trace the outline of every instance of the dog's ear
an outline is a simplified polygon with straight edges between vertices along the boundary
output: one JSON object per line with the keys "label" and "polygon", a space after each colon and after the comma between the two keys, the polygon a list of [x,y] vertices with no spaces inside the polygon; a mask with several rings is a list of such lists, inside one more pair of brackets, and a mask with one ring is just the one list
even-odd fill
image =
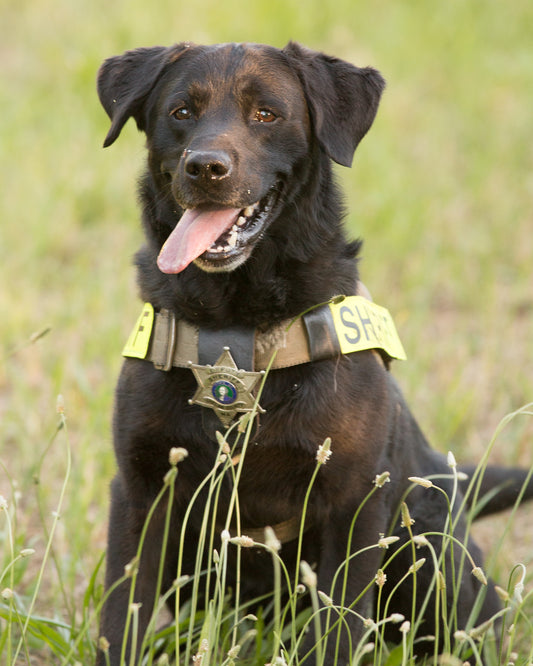
{"label": "dog's ear", "polygon": [[97,79],[97,90],[101,102],[112,122],[110,129],[104,141],[104,147],[111,145],[118,137],[125,123],[130,117],[134,118],[140,130],[144,130],[144,105],[153,87],[158,80],[167,64],[176,60],[190,46],[187,44],[180,44],[170,47],[140,48],[126,52],[122,55],[112,57],[104,61],[98,72]]}
{"label": "dog's ear", "polygon": [[311,115],[316,136],[330,158],[344,166],[351,166],[355,149],[370,127],[375,117],[385,82],[379,72],[371,68],[359,68],[344,61],[305,48],[294,42],[289,42],[283,51],[288,57],[291,64],[296,70],[302,83]]}

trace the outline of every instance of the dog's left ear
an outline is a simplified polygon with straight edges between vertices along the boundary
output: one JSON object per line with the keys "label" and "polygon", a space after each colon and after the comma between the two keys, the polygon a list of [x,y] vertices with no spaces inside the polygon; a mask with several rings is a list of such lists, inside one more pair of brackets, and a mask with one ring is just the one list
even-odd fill
{"label": "dog's left ear", "polygon": [[344,61],[305,48],[294,42],[289,42],[283,51],[288,57],[292,66],[297,72],[302,83],[312,118],[316,136],[328,155],[336,162],[344,166],[351,166],[355,149],[370,127],[375,117],[385,82],[379,72],[371,68],[359,68]]}
{"label": "dog's left ear", "polygon": [[101,102],[112,122],[111,127],[104,142],[104,147],[111,145],[118,137],[126,121],[131,117],[135,119],[139,129],[144,131],[144,105],[153,87],[158,80],[167,64],[176,60],[189,45],[185,44],[180,44],[170,47],[162,47],[140,48],[126,52],[122,55],[109,58],[100,67],[97,77],[97,90]]}

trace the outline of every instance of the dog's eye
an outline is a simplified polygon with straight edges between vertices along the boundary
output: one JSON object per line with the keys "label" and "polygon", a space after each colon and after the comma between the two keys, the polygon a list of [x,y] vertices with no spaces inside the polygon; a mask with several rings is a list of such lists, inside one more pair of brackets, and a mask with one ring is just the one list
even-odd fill
{"label": "dog's eye", "polygon": [[275,113],[267,109],[258,109],[256,112],[254,117],[255,121],[263,123],[269,123],[274,121],[278,118]]}
{"label": "dog's eye", "polygon": [[172,110],[170,114],[173,117],[178,120],[187,120],[192,117],[192,113],[186,105],[182,105]]}

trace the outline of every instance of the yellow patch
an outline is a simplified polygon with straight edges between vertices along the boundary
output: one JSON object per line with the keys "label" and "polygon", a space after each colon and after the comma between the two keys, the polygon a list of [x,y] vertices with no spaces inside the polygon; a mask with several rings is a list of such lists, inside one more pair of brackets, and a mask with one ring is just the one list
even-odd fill
{"label": "yellow patch", "polygon": [[382,349],[393,358],[404,360],[407,358],[391,316],[387,309],[372,302],[361,296],[350,296],[345,298],[341,302],[329,304],[331,311],[341,350],[345,354],[371,349]]}
{"label": "yellow patch", "polygon": [[154,311],[153,306],[149,303],[145,303],[142,312],[137,321],[127,341],[122,353],[123,356],[128,357],[144,359],[147,354],[154,321]]}

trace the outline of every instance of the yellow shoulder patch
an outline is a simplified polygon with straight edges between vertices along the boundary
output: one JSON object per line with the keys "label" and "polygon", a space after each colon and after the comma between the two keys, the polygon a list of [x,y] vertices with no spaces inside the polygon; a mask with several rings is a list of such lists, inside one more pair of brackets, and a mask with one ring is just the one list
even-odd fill
{"label": "yellow shoulder patch", "polygon": [[122,353],[123,356],[144,359],[147,354],[152,330],[154,322],[154,311],[153,306],[149,303],[145,303],[142,312],[137,321],[127,341]]}
{"label": "yellow shoulder patch", "polygon": [[372,302],[361,296],[349,296],[337,303],[330,303],[330,307],[341,350],[344,354],[371,349],[383,349],[390,357],[403,360],[407,358],[392,318],[387,309]]}

